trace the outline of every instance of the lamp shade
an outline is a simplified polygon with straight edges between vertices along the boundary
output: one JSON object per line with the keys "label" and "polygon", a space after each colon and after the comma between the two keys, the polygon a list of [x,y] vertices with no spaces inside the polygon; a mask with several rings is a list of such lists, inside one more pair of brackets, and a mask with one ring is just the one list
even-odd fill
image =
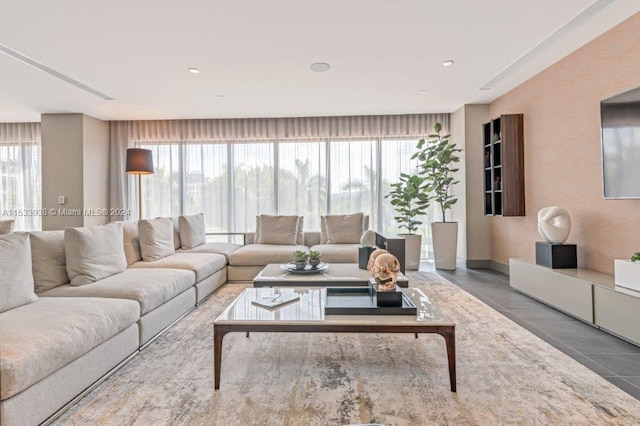
{"label": "lamp shade", "polygon": [[130,174],[154,174],[153,166],[152,151],[147,149],[133,148],[127,149],[126,166],[126,172]]}

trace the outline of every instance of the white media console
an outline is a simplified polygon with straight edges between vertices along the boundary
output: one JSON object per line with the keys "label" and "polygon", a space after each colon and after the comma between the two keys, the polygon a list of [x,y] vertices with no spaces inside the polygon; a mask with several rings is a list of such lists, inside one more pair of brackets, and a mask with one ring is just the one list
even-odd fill
{"label": "white media console", "polygon": [[586,269],[553,269],[526,262],[519,259],[510,259],[510,285],[514,289],[559,310],[624,339],[636,345],[640,345],[640,293],[620,287],[614,285],[614,276]]}

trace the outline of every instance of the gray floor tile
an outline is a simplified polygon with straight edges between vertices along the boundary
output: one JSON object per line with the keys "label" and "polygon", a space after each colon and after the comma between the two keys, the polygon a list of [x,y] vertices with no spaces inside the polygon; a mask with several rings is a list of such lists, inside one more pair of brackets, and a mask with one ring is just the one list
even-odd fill
{"label": "gray floor tile", "polygon": [[601,365],[605,366],[619,376],[640,376],[640,356],[637,354],[586,354],[587,357]]}
{"label": "gray floor tile", "polygon": [[616,337],[601,331],[590,335],[566,335],[561,338],[563,342],[577,351],[587,355],[594,354],[633,354],[637,360],[638,364],[638,368],[640,368],[640,348],[624,341]]}
{"label": "gray floor tile", "polygon": [[584,365],[591,370],[597,374],[601,376],[616,376],[616,374],[609,369],[602,365],[601,365],[582,354],[572,351],[574,352],[565,353],[570,357]]}
{"label": "gray floor tile", "polygon": [[571,318],[570,319],[560,320],[562,321],[545,319],[539,320],[534,320],[530,321],[532,325],[546,332],[555,337],[583,335],[588,336],[598,334],[603,332],[595,327],[587,324],[575,319]]}
{"label": "gray floor tile", "polygon": [[639,387],[640,387],[640,376],[621,376],[623,379],[633,384],[634,386]]}

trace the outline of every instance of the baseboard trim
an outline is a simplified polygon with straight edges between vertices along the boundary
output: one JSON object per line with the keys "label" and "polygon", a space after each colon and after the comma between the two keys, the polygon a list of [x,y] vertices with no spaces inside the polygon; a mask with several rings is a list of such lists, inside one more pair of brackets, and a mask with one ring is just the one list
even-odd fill
{"label": "baseboard trim", "polygon": [[466,262],[466,268],[471,269],[490,269],[491,267],[491,260],[471,260],[467,259]]}
{"label": "baseboard trim", "polygon": [[492,260],[491,259],[489,269],[502,273],[506,275],[509,275],[509,264],[505,264]]}

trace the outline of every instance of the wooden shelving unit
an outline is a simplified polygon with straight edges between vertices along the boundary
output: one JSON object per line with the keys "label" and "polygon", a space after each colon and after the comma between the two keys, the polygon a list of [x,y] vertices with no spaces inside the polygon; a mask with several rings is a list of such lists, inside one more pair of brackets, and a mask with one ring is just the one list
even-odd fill
{"label": "wooden shelving unit", "polygon": [[510,114],[501,116],[483,125],[484,163],[484,214],[492,216],[525,216],[524,178],[524,151],[523,114]]}

